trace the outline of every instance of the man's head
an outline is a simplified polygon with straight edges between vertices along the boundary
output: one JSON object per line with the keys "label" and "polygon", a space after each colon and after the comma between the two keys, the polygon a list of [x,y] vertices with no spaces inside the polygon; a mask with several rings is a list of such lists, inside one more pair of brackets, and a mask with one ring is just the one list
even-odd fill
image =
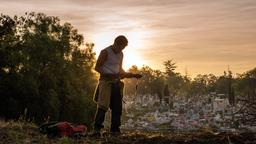
{"label": "man's head", "polygon": [[117,52],[121,52],[128,44],[128,41],[126,37],[122,35],[119,35],[119,36],[115,38],[114,43],[113,45],[115,49]]}

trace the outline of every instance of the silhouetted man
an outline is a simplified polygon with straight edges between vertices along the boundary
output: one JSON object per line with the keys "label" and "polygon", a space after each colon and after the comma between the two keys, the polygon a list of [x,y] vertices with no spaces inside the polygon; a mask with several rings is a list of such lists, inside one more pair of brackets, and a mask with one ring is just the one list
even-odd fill
{"label": "silhouetted man", "polygon": [[122,112],[122,105],[123,89],[124,83],[119,79],[126,78],[133,78],[131,77],[139,78],[143,77],[139,74],[126,73],[122,68],[123,54],[122,50],[128,45],[128,41],[126,37],[122,35],[119,36],[114,39],[114,44],[102,50],[97,60],[95,70],[100,73],[100,77],[98,86],[95,93],[94,100],[97,104],[97,110],[95,115],[94,124],[94,135],[100,135],[100,130],[104,127],[103,124],[105,118],[105,114],[110,107],[111,110],[111,127],[110,131],[113,133],[120,133],[121,118]]}

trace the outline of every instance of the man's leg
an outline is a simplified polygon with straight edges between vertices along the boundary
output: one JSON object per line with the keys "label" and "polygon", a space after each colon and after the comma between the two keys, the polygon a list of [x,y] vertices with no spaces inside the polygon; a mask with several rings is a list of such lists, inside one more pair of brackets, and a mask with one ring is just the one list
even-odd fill
{"label": "man's leg", "polygon": [[120,85],[117,83],[113,84],[112,83],[111,99],[110,103],[111,115],[111,130],[109,131],[114,132],[120,132],[120,128],[119,128],[121,124],[122,107],[122,97],[120,91]]}
{"label": "man's leg", "polygon": [[106,111],[98,107],[97,110],[96,115],[95,113],[94,126],[94,131],[96,132],[100,132],[101,129],[104,128],[103,121],[104,123],[105,115]]}

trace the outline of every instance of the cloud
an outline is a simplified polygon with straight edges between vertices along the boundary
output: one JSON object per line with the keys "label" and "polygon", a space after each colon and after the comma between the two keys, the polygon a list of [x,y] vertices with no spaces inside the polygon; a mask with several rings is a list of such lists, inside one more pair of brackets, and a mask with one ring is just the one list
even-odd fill
{"label": "cloud", "polygon": [[[196,67],[202,63],[206,62],[214,63],[213,71],[223,72],[222,65],[233,64],[235,69],[239,71],[241,62],[251,67],[256,61],[256,43],[255,39],[256,35],[256,28],[255,30],[256,21],[255,17],[256,13],[256,0],[223,0],[219,1],[207,0],[131,0],[122,1],[118,0],[110,0],[106,1],[100,0],[60,0],[54,1],[46,0],[42,1],[30,0],[23,1],[15,0],[1,0],[0,8],[2,13],[13,15],[16,14],[22,15],[27,11],[43,12],[49,15],[59,16],[62,21],[67,21],[73,24],[82,33],[87,37],[85,38],[105,36],[104,33],[110,33],[114,34],[131,32],[135,34],[139,34],[138,38],[144,43],[144,47],[138,47],[134,46],[140,55],[154,68],[167,59],[173,58],[181,62],[181,66],[186,66],[197,69],[203,72],[203,68]],[[105,44],[111,40],[102,42],[103,37],[96,41],[96,46]],[[206,67],[211,70],[206,64],[201,66]]]}

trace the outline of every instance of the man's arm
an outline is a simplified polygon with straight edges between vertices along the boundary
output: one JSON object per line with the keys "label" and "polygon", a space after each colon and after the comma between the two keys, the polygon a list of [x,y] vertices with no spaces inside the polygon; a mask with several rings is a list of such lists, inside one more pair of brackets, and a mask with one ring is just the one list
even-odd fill
{"label": "man's arm", "polygon": [[121,76],[122,74],[126,74],[125,70],[123,68],[123,56],[122,54],[122,59],[121,60],[119,68],[120,67],[119,73],[120,71]]}
{"label": "man's arm", "polygon": [[104,74],[103,70],[101,68],[107,59],[108,55],[107,51],[105,50],[103,50],[101,51],[96,63],[95,70],[102,75]]}

